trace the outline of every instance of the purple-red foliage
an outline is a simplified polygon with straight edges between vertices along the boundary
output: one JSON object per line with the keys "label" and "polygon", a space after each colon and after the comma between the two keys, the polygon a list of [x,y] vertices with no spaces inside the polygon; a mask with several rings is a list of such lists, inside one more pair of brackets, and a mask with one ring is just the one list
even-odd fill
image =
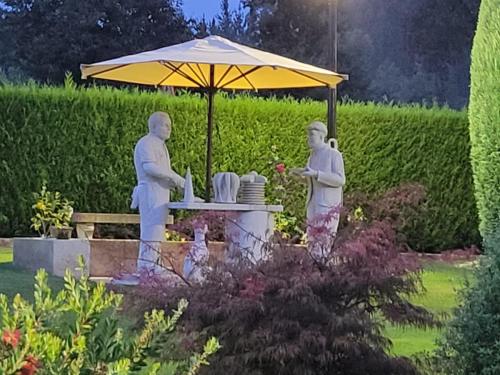
{"label": "purple-red foliage", "polygon": [[232,216],[234,216],[231,212],[219,211],[201,211],[176,223],[169,226],[169,229],[186,235],[192,239],[194,238],[194,234],[193,227],[200,226],[207,224],[209,228],[209,232],[207,233],[206,238],[209,241],[216,241],[225,242],[224,234],[225,224],[227,220],[231,220]]}
{"label": "purple-red foliage", "polygon": [[383,335],[383,318],[394,323],[421,326],[431,326],[440,324],[429,312],[408,302],[408,297],[419,291],[420,284],[418,263],[414,257],[400,256],[401,245],[397,235],[397,217],[388,214],[396,210],[397,202],[406,203],[413,200],[411,193],[402,195],[406,198],[398,200],[391,192],[381,200],[382,205],[372,204],[374,212],[388,212],[387,219],[351,220],[338,234],[328,261],[319,263],[304,249],[281,243],[272,245],[270,259],[253,267],[222,264],[215,268],[203,285],[171,287],[166,285],[146,285],[134,292],[134,301],[144,308],[173,306],[182,296],[191,302],[184,318],[184,329],[189,332],[197,332],[202,339],[207,335],[219,337],[222,347],[204,374],[301,374],[384,374],[417,374],[410,360],[387,355],[390,341]]}
{"label": "purple-red foliage", "polygon": [[344,216],[342,224],[349,226],[346,222],[353,213],[356,208],[361,208],[365,217],[366,221],[383,221],[390,224],[396,232],[397,238],[397,242],[408,250],[408,242],[411,242],[412,238],[408,238],[403,233],[408,231],[406,229],[423,214],[427,207],[425,187],[423,185],[415,183],[407,183],[390,189],[382,195],[375,197],[362,193],[353,193],[348,195],[344,203],[345,211],[349,214]]}

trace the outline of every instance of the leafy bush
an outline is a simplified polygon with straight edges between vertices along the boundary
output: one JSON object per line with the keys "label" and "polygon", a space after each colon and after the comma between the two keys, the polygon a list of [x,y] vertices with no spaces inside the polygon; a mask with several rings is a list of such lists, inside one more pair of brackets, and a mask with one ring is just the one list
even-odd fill
{"label": "leafy bush", "polygon": [[483,239],[495,232],[500,225],[500,95],[500,66],[498,52],[500,45],[500,35],[498,27],[500,20],[500,11],[498,1],[492,0],[485,0],[481,4],[477,30],[473,43],[471,70],[471,86],[469,119],[470,123],[471,153],[475,191],[480,220],[480,229]]}
{"label": "leafy bush", "polygon": [[141,373],[154,374],[177,374],[182,371],[193,375],[219,347],[216,339],[212,338],[206,342],[203,353],[194,355],[189,363],[169,359],[161,362],[157,359],[168,334],[172,332],[177,322],[188,305],[186,300],[181,300],[171,317],[165,317],[164,312],[155,310],[144,315],[145,327],[138,333],[133,335],[119,326],[119,318],[117,314],[123,297],[112,292],[108,293],[102,283],[95,285],[89,282],[88,276],[84,275],[78,281],[67,272],[65,278],[65,289],[54,296],[47,284],[47,273],[41,269],[36,276],[34,304],[30,304],[17,295],[10,307],[5,294],[0,296],[0,373],[7,375],[22,374],[125,374]]}
{"label": "leafy bush", "polygon": [[[37,190],[43,180],[75,202],[75,210],[82,212],[128,212],[131,188],[136,184],[132,160],[134,144],[147,131],[146,120],[154,110],[168,111],[173,117],[173,132],[168,144],[174,169],[182,175],[190,165],[197,196],[203,195],[207,101],[195,95],[168,96],[164,94],[99,88],[77,89],[68,84],[67,88],[5,85],[0,87],[0,120],[2,135],[0,139],[0,174],[3,178],[0,187],[0,216],[9,218],[0,227],[0,236],[19,234],[28,232],[32,192]],[[423,250],[436,250],[478,243],[477,222],[469,161],[469,144],[467,114],[446,109],[349,103],[339,106],[338,117],[340,147],[344,156],[347,179],[346,193],[357,191],[368,193],[382,192],[403,182],[417,182],[423,184],[428,192],[427,213],[408,225],[406,231],[412,247]],[[213,171],[233,171],[241,175],[253,170],[272,178],[276,165],[269,162],[276,151],[285,168],[305,165],[308,155],[305,127],[311,120],[326,118],[326,106],[322,102],[263,99],[240,95],[230,100],[227,95],[218,95],[215,100],[215,129],[213,159]],[[304,220],[306,187],[299,183],[291,183],[286,204],[286,218],[297,218],[298,224]]]}
{"label": "leafy bush", "polygon": [[345,198],[344,205],[350,208],[347,215],[343,216],[343,220],[340,225],[345,225],[350,221],[357,221],[361,220],[369,223],[388,220],[392,222],[398,242],[407,250],[411,247],[409,245],[413,239],[408,237],[409,232],[408,227],[421,217],[427,215],[426,194],[426,190],[422,185],[416,184],[404,184],[377,195],[371,195],[360,193],[347,194]]}
{"label": "leafy bush", "polygon": [[60,192],[52,192],[48,191],[46,186],[44,183],[40,193],[34,193],[34,197],[36,202],[32,207],[35,212],[35,216],[31,218],[32,227],[44,237],[48,235],[50,226],[55,226],[56,228],[60,228],[69,226],[73,210],[72,206],[73,202],[61,197]]}
{"label": "leafy bush", "polygon": [[[284,205],[284,211],[275,213],[275,229],[285,238],[289,238],[295,242],[299,242],[303,240],[305,231],[306,223],[303,217],[303,210],[297,210],[297,203],[302,201],[305,208],[305,190],[297,187],[304,183],[303,179],[297,177],[290,174],[282,158],[276,145],[271,145],[271,158],[268,162],[269,169],[272,173],[266,191],[267,200],[271,204]],[[295,208],[292,210],[288,209],[291,207]]]}
{"label": "leafy bush", "polygon": [[454,312],[454,317],[447,327],[436,354],[428,358],[429,374],[458,375],[492,375],[500,373],[500,343],[499,339],[500,325],[500,267],[500,230],[495,234],[490,236],[485,245],[486,253],[475,272],[475,282],[462,291],[460,297],[460,305]]}
{"label": "leafy bush", "polygon": [[186,313],[184,327],[187,332],[194,332],[202,338],[206,335],[218,335],[223,346],[213,359],[208,374],[251,374],[255,375],[280,374],[354,374],[417,374],[416,370],[409,359],[388,355],[390,341],[383,336],[384,319],[403,325],[431,326],[439,324],[429,312],[408,302],[408,296],[418,292],[420,283],[418,263],[415,258],[401,256],[395,228],[398,224],[395,216],[407,199],[407,195],[392,192],[370,207],[372,212],[384,210],[388,213],[386,221],[351,220],[339,233],[328,261],[318,262],[306,251],[280,243],[272,248],[272,258],[256,266],[247,267],[241,264],[221,265],[208,275],[205,283],[191,287],[173,287],[164,283],[152,282],[133,292],[127,301],[140,310],[145,306],[166,307],[181,296],[190,298],[190,305]]}

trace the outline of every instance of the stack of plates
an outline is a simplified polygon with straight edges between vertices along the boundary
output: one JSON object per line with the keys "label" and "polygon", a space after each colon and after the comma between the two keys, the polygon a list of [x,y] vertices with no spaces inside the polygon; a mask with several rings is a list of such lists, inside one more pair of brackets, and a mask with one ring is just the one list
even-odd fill
{"label": "stack of plates", "polygon": [[265,182],[242,182],[239,191],[238,203],[249,204],[265,204],[265,194],[264,192]]}

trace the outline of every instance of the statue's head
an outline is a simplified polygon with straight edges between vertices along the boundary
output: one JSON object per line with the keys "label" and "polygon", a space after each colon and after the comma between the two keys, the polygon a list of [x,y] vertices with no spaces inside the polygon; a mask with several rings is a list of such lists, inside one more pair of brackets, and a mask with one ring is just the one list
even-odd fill
{"label": "statue's head", "polygon": [[169,139],[171,131],[171,120],[168,114],[164,112],[154,112],[149,118],[148,123],[149,133],[154,135],[164,141]]}
{"label": "statue's head", "polygon": [[308,143],[309,147],[313,148],[317,148],[325,143],[325,139],[327,135],[327,128],[324,123],[319,121],[315,121],[308,125],[307,129],[308,139]]}

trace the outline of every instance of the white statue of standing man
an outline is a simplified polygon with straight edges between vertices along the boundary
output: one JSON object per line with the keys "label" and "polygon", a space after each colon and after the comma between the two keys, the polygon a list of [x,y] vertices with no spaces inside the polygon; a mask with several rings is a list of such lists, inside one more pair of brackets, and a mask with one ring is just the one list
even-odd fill
{"label": "white statue of standing man", "polygon": [[339,211],[342,204],[342,190],[345,183],[344,165],[342,155],[336,148],[325,142],[327,134],[327,128],[322,122],[314,121],[307,127],[308,142],[311,152],[306,167],[294,169],[291,171],[307,179],[308,186],[307,205],[308,239],[311,253],[316,257],[325,257],[331,248],[339,224]]}
{"label": "white statue of standing man", "polygon": [[145,272],[161,273],[163,269],[159,266],[160,260],[160,244],[165,241],[165,227],[168,215],[168,204],[170,200],[170,189],[184,188],[184,178],[172,170],[168,151],[164,143],[171,135],[171,120],[168,114],[163,112],[155,112],[149,118],[148,123],[149,133],[140,139],[134,149],[134,162],[138,183],[133,192],[131,208],[138,208],[140,215],[140,237],[141,241],[137,266],[138,273]]}

